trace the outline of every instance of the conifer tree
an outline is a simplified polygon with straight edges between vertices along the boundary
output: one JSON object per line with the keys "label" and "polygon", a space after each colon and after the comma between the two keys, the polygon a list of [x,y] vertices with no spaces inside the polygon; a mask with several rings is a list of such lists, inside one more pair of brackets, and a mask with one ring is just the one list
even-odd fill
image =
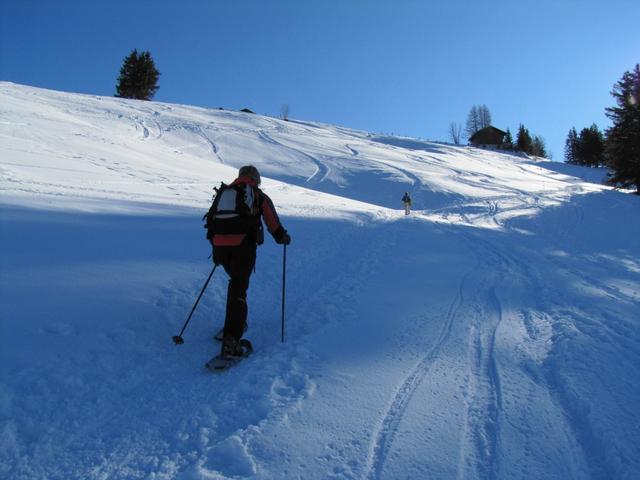
{"label": "conifer tree", "polygon": [[612,185],[627,187],[632,186],[636,188],[636,193],[640,195],[640,65],[636,64],[634,70],[625,72],[620,80],[616,84],[611,93],[617,105],[606,109],[607,116],[612,120],[613,126],[607,130],[606,153],[607,162],[612,171],[610,181]]}
{"label": "conifer tree", "polygon": [[149,52],[146,51],[139,54],[135,48],[128,57],[124,59],[118,80],[116,97],[129,98],[144,100],[151,100],[159,88],[157,82],[160,75]]}
{"label": "conifer tree", "polygon": [[577,164],[595,167],[597,167],[604,164],[604,157],[605,143],[603,135],[595,123],[591,127],[582,129],[579,135],[576,150]]}
{"label": "conifer tree", "polygon": [[509,128],[507,128],[506,133],[504,137],[502,145],[502,149],[505,150],[509,151],[514,149],[513,140],[512,135]]}
{"label": "conifer tree", "polygon": [[575,127],[572,127],[568,134],[565,144],[564,157],[566,163],[571,164],[578,164],[579,160],[577,155],[578,145],[578,135]]}
{"label": "conifer tree", "polygon": [[532,155],[545,158],[547,157],[546,147],[546,143],[542,137],[535,135],[532,141]]}
{"label": "conifer tree", "polygon": [[527,154],[531,154],[533,150],[533,142],[529,132],[524,126],[525,125],[520,124],[517,136],[516,143],[516,149]]}

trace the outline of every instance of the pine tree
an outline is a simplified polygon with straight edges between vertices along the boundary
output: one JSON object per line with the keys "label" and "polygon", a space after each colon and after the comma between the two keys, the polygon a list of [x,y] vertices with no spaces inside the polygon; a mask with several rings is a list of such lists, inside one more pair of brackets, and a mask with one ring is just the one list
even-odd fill
{"label": "pine tree", "polygon": [[575,127],[572,127],[568,134],[565,144],[564,158],[566,163],[571,164],[578,164],[579,160],[577,155],[578,143],[578,135]]}
{"label": "pine tree", "polygon": [[501,149],[509,151],[514,149],[514,148],[512,135],[509,128],[507,128],[505,136],[503,140],[502,146]]}
{"label": "pine tree", "polygon": [[578,160],[578,164],[594,167],[597,167],[604,164],[604,159],[605,143],[603,134],[602,134],[595,123],[591,127],[582,129],[579,136],[576,151],[576,156]]}
{"label": "pine tree", "polygon": [[546,147],[546,143],[542,137],[535,135],[532,141],[532,149],[531,153],[535,156],[545,158],[547,157]]}
{"label": "pine tree", "polygon": [[611,93],[617,105],[606,109],[607,116],[612,120],[613,126],[607,130],[606,153],[606,158],[609,166],[613,172],[609,182],[613,185],[626,187],[635,186],[636,193],[640,195],[640,65],[636,64],[634,70],[625,72],[620,80],[616,84]]}
{"label": "pine tree", "polygon": [[148,50],[139,54],[135,48],[131,54],[124,59],[118,80],[116,97],[129,98],[144,100],[151,100],[159,88],[157,82],[160,75]]}
{"label": "pine tree", "polygon": [[533,142],[528,130],[523,126],[525,125],[520,124],[517,136],[516,143],[516,149],[527,154],[532,154],[533,150]]}

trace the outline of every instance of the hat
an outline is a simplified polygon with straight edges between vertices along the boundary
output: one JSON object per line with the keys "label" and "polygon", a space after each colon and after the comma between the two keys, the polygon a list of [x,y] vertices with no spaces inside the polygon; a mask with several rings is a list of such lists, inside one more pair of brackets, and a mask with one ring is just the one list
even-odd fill
{"label": "hat", "polygon": [[240,168],[239,171],[239,176],[246,176],[250,178],[259,186],[261,182],[260,174],[256,167],[252,165],[248,165]]}

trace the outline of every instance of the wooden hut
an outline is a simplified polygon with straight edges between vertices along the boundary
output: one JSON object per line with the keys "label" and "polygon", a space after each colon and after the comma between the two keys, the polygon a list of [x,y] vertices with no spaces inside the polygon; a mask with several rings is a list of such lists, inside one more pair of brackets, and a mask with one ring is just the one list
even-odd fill
{"label": "wooden hut", "polygon": [[478,131],[470,137],[469,142],[471,145],[482,148],[500,148],[503,143],[504,136],[506,135],[506,132],[492,126],[488,126]]}

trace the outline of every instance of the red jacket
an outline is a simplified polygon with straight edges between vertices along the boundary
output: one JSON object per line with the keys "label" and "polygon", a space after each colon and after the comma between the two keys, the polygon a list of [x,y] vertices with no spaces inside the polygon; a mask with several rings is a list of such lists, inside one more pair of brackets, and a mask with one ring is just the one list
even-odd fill
{"label": "red jacket", "polygon": [[[242,176],[233,181],[231,185],[244,184],[251,186],[254,190],[258,212],[264,220],[268,230],[276,241],[285,231],[281,224],[272,201],[262,190],[257,187],[254,180],[247,176]],[[239,246],[248,234],[217,234],[213,236],[212,243],[215,246]]]}

